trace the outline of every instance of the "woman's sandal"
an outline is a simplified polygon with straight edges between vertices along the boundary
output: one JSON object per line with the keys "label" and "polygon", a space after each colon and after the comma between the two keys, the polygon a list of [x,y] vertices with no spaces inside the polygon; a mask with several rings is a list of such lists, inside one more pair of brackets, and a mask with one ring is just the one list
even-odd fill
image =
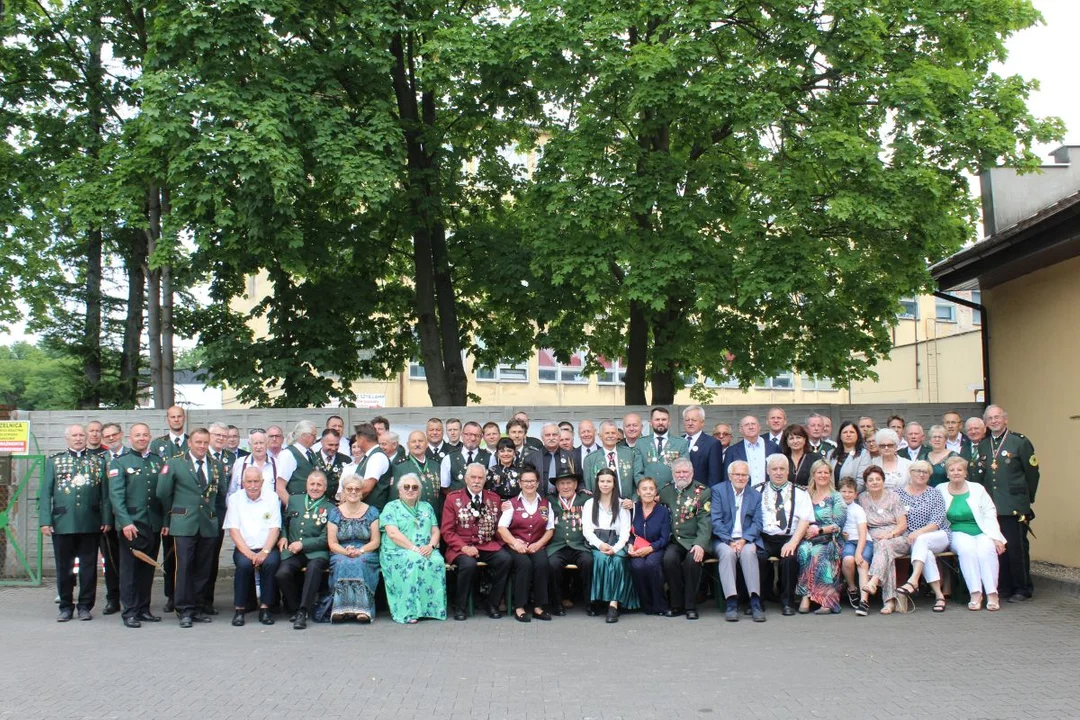
{"label": "woman's sandal", "polygon": [[897,594],[903,595],[909,597],[911,597],[915,595],[917,591],[917,587],[913,586],[910,582],[906,582],[896,589]]}
{"label": "woman's sandal", "polygon": [[936,599],[932,609],[932,611],[936,613],[941,613],[946,611],[947,605],[947,600],[943,597]]}
{"label": "woman's sandal", "polygon": [[986,609],[991,612],[1000,610],[1000,606],[999,601],[987,600]]}
{"label": "woman's sandal", "polygon": [[878,585],[877,578],[873,577],[862,586],[861,590],[869,595],[874,595],[879,590]]}

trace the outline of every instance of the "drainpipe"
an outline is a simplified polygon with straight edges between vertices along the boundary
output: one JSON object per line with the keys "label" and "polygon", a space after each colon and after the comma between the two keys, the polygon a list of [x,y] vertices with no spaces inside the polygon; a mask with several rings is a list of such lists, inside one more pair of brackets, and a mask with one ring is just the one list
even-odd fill
{"label": "drainpipe", "polygon": [[991,394],[991,388],[989,354],[989,329],[988,314],[985,306],[941,291],[934,291],[933,296],[980,312],[981,319],[980,332],[981,336],[984,396],[984,403],[987,407],[992,403]]}

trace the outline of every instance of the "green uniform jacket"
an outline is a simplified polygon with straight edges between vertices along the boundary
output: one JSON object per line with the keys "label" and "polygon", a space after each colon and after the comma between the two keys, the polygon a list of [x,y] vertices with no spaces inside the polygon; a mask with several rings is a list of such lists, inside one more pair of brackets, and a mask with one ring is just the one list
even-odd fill
{"label": "green uniform jacket", "polygon": [[112,515],[108,494],[105,456],[84,451],[80,457],[69,451],[65,451],[47,458],[39,496],[39,526],[51,526],[56,534],[99,533],[102,525],[112,525]]}
{"label": "green uniform jacket", "polygon": [[966,441],[961,448],[960,456],[968,460],[968,478],[974,481],[979,481],[979,475],[978,460],[980,455],[979,450],[979,444]]}
{"label": "green uniform jacket", "polygon": [[174,442],[168,434],[159,437],[153,440],[149,446],[149,450],[164,460],[168,460],[185,454],[188,450],[188,436],[185,432],[184,438],[182,443],[178,445]]}
{"label": "green uniform jacket", "polygon": [[[637,484],[644,475],[644,467],[642,457],[640,453],[625,446],[617,445],[615,449],[620,485],[619,489],[621,498],[637,500],[636,492]],[[586,489],[591,493],[595,492],[595,481],[597,472],[608,465],[607,450],[600,446],[599,451],[591,453],[583,461],[584,484]]]}
{"label": "green uniform jacket", "polygon": [[548,499],[555,517],[554,533],[546,548],[549,555],[553,555],[567,546],[580,551],[586,551],[590,549],[583,535],[582,516],[582,507],[589,498],[589,494],[579,491],[575,494],[571,510],[567,512],[563,509],[557,494],[548,495]]}
{"label": "green uniform jacket", "polygon": [[[378,479],[375,486],[363,500],[381,512],[383,508],[390,500],[390,495],[393,484],[394,472],[394,464],[390,461],[388,470]],[[366,467],[369,460],[377,454],[386,455],[381,449],[375,449],[370,455],[362,458],[355,473],[363,479],[366,475]]]}
{"label": "green uniform jacket", "polygon": [[673,481],[671,465],[677,458],[688,456],[688,442],[683,438],[673,436],[669,434],[663,448],[662,456],[657,453],[655,436],[640,437],[633,448],[642,458],[644,476],[655,478],[660,489]]}
{"label": "green uniform jacket", "polygon": [[660,490],[659,501],[667,506],[671,514],[672,530],[672,539],[688,550],[696,545],[706,551],[710,552],[711,526],[711,490],[699,481],[693,481],[686,489],[680,492],[673,482]]}
{"label": "green uniform jacket", "polygon": [[392,480],[390,484],[387,502],[398,499],[397,481],[405,475],[412,473],[419,477],[421,486],[420,500],[429,503],[437,511],[437,516],[441,518],[442,503],[440,462],[426,455],[423,465],[417,459],[410,456],[398,464],[391,466]]}
{"label": "green uniform jacket", "polygon": [[223,464],[214,460],[209,454],[205,457],[207,481],[206,488],[201,487],[196,476],[196,469],[189,453],[166,461],[159,473],[157,485],[157,495],[162,505],[170,535],[184,537],[218,537],[223,521],[228,482]]}
{"label": "green uniform jacket", "polygon": [[[450,475],[451,483],[447,492],[463,489],[465,485],[463,480],[466,466],[467,465],[464,452],[462,451],[455,451],[448,456],[450,461]],[[478,448],[474,453],[473,462],[481,464],[488,468],[491,455],[485,448]]]}
{"label": "green uniform jacket", "polygon": [[293,555],[286,547],[296,541],[302,542],[304,553],[309,560],[318,558],[329,559],[327,530],[328,514],[333,506],[324,495],[312,504],[306,494],[291,496],[282,519],[287,545],[281,556],[283,560]]}
{"label": "green uniform jacket", "polygon": [[316,459],[313,452],[309,450],[305,453],[300,452],[294,444],[281,451],[291,453],[296,462],[296,467],[291,477],[287,480],[286,491],[289,495],[305,495],[307,478],[316,468]]}
{"label": "green uniform jacket", "polygon": [[978,449],[979,457],[977,461],[978,475],[975,479],[984,486],[993,499],[999,516],[1028,515],[1035,498],[1040,476],[1037,459],[1032,443],[1022,434],[1009,430],[1002,441],[994,440],[990,434],[980,442]]}
{"label": "green uniform jacket", "polygon": [[[340,480],[343,468],[352,463],[352,458],[339,452],[336,454],[331,462],[327,462],[325,454],[321,452],[316,453],[316,462],[315,467],[323,472],[327,478],[327,486],[325,495],[330,502],[336,504],[336,497],[340,484]],[[305,491],[306,489],[306,479],[305,481]]]}
{"label": "green uniform jacket", "polygon": [[135,452],[127,452],[118,458],[109,462],[108,471],[108,480],[110,499],[117,528],[123,528],[138,521],[150,526],[153,532],[158,532],[162,529],[164,513],[162,505],[156,493],[158,479],[164,461],[154,453],[148,453],[145,458]]}
{"label": "green uniform jacket", "polygon": [[[238,457],[236,453],[226,448],[220,451],[220,456],[219,461],[224,465],[226,473],[226,478],[231,478],[233,467]],[[208,451],[210,458],[214,458],[214,451],[211,447]]]}

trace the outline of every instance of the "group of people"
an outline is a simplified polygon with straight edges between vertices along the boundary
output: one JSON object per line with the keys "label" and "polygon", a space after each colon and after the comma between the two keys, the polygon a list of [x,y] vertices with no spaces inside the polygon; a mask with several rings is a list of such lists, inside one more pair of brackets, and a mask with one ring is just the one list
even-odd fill
{"label": "group of people", "polygon": [[[832,441],[830,419],[813,412],[803,424],[789,422],[782,407],[769,410],[764,433],[755,416],[741,418],[737,442],[728,423],[705,432],[705,409],[693,405],[682,410],[683,433],[673,431],[668,409],[652,408],[646,425],[636,412],[615,421],[547,424],[532,438],[527,415],[518,412],[505,426],[434,418],[402,442],[383,416],[357,425],[347,438],[342,417],[333,414],[321,429],[307,420],[293,426],[288,446],[281,426],[251,429],[244,450],[239,428],[219,423],[189,431],[183,407],[167,409],[168,432],[155,439],[146,423],[131,425],[126,441],[117,423],[74,425],[66,429],[67,450],[48,459],[40,493],[40,530],[54,542],[61,621],[90,619],[96,596],[97,553],[105,556],[106,614],[120,613],[127,628],[161,620],[149,608],[157,569],[165,570],[165,612],[176,612],[181,628],[212,620],[219,554],[226,533],[234,546],[233,626],[242,626],[251,612],[266,626],[283,610],[296,630],[311,620],[372,622],[382,595],[393,620],[467,619],[479,584],[483,612],[496,619],[505,611],[522,623],[562,616],[579,595],[587,613],[617,623],[622,609],[697,620],[704,569],[714,563],[727,621],[767,619],[763,600],[779,601],[783,615],[839,613],[844,599],[863,616],[873,595],[881,593],[883,615],[904,608],[924,580],[935,595],[934,611],[945,611],[947,591],[936,555],[955,552],[975,610],[1032,596],[1026,533],[1040,476],[1031,441],[1008,428],[1005,411],[992,404],[979,419],[948,413],[929,430],[892,416],[881,430],[869,416],[841,423]],[[911,575],[898,585],[895,560],[910,557]]]}

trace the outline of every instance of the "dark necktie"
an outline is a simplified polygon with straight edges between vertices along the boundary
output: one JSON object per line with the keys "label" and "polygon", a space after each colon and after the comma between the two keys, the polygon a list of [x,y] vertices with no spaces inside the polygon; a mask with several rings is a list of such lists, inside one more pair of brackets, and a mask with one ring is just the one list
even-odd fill
{"label": "dark necktie", "polygon": [[113,452],[112,455],[112,459],[115,460],[119,458],[121,453],[119,452]]}
{"label": "dark necktie", "polygon": [[662,456],[664,438],[661,436],[657,436],[657,454]]}
{"label": "dark necktie", "polygon": [[781,533],[786,533],[787,529],[787,516],[785,512],[784,501],[781,489],[775,489],[774,491],[776,495],[775,512],[775,516]]}
{"label": "dark necktie", "polygon": [[473,463],[473,451],[469,449],[466,460],[466,464],[468,465]]}
{"label": "dark necktie", "polygon": [[608,467],[613,470],[615,470],[617,466],[616,464],[615,453],[614,451],[609,451],[607,455],[608,459]]}
{"label": "dark necktie", "polygon": [[311,450],[307,448],[306,453],[307,461],[314,466],[315,463],[315,457]]}
{"label": "dark necktie", "polygon": [[203,469],[203,460],[196,460],[197,469],[196,476],[200,486],[205,488],[207,484],[207,480],[206,475]]}

